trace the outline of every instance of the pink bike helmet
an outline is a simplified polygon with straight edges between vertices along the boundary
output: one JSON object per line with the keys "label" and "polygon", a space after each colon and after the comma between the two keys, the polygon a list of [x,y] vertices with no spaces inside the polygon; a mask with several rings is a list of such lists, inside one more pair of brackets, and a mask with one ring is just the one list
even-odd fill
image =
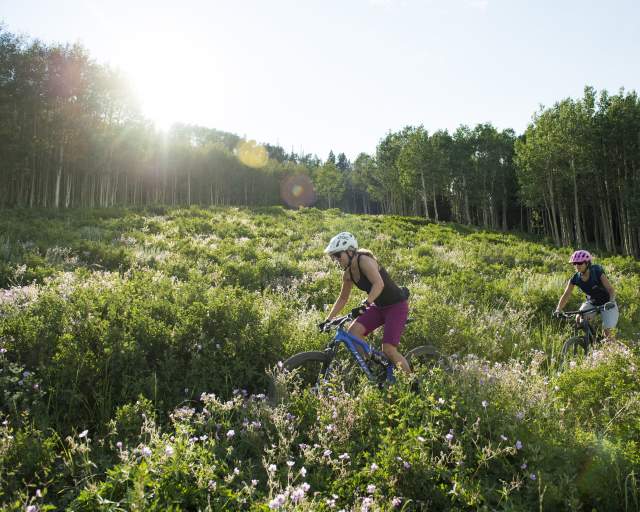
{"label": "pink bike helmet", "polygon": [[584,250],[577,250],[572,254],[570,258],[569,263],[587,263],[591,262],[592,256],[588,251]]}

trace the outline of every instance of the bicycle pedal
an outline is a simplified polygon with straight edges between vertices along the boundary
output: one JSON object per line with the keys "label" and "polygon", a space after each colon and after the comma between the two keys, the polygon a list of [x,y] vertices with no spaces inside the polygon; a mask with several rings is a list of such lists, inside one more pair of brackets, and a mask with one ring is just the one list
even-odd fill
{"label": "bicycle pedal", "polygon": [[382,357],[375,353],[372,353],[370,357],[372,361],[377,363],[381,365],[385,368],[389,366],[390,362],[388,359]]}

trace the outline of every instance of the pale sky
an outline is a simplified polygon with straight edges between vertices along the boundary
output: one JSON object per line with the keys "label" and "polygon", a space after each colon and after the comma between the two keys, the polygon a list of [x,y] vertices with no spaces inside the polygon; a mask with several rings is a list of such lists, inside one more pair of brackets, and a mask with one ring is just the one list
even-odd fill
{"label": "pale sky", "polygon": [[281,146],[288,151],[314,153],[324,160],[330,149],[354,159],[360,151],[372,154],[385,133],[410,125],[423,124],[429,131],[487,122],[522,133],[541,104],[547,106],[566,97],[580,98],[585,84],[617,94],[620,87],[640,91],[640,0],[247,0],[107,0],[0,0],[0,20],[8,31],[51,43],[82,43],[97,62],[117,66],[129,74],[139,90],[145,114],[162,126],[174,121],[198,124]]}

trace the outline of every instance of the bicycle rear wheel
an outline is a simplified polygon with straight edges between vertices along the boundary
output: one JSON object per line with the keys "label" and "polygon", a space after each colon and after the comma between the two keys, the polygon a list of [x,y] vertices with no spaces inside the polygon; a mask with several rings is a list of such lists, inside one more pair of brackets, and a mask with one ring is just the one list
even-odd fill
{"label": "bicycle rear wheel", "polygon": [[434,367],[438,366],[446,370],[450,369],[446,360],[441,354],[440,354],[436,348],[430,345],[425,345],[416,347],[405,354],[405,358],[413,370],[421,366],[426,367]]}
{"label": "bicycle rear wheel", "polygon": [[283,362],[283,370],[290,374],[286,380],[286,384],[280,382],[276,382],[272,376],[269,380],[269,388],[268,392],[270,401],[274,404],[280,403],[290,390],[297,388],[301,389],[316,387],[320,380],[325,378],[329,367],[330,359],[329,355],[324,352],[316,351],[297,353]]}

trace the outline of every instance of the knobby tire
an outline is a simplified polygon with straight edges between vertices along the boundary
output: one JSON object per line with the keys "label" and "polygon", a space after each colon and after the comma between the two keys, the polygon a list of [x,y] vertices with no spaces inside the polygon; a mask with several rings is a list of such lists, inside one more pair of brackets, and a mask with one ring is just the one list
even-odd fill
{"label": "knobby tire", "polygon": [[[298,383],[301,387],[313,387],[325,376],[329,363],[329,357],[325,352],[317,351],[310,351],[296,354],[292,356],[283,362],[283,370],[289,372],[297,371],[295,378]],[[273,378],[269,378],[269,398],[272,404],[276,404],[280,403],[286,395],[285,390],[279,388]]]}
{"label": "knobby tire", "polygon": [[430,345],[425,345],[416,347],[405,354],[406,359],[412,369],[415,364],[426,364],[432,366],[440,366],[447,370],[448,366],[446,361],[436,348]]}
{"label": "knobby tire", "polygon": [[584,336],[576,336],[567,340],[563,345],[561,352],[561,359],[562,365],[569,359],[575,357],[579,354],[586,355],[588,347],[585,343]]}

